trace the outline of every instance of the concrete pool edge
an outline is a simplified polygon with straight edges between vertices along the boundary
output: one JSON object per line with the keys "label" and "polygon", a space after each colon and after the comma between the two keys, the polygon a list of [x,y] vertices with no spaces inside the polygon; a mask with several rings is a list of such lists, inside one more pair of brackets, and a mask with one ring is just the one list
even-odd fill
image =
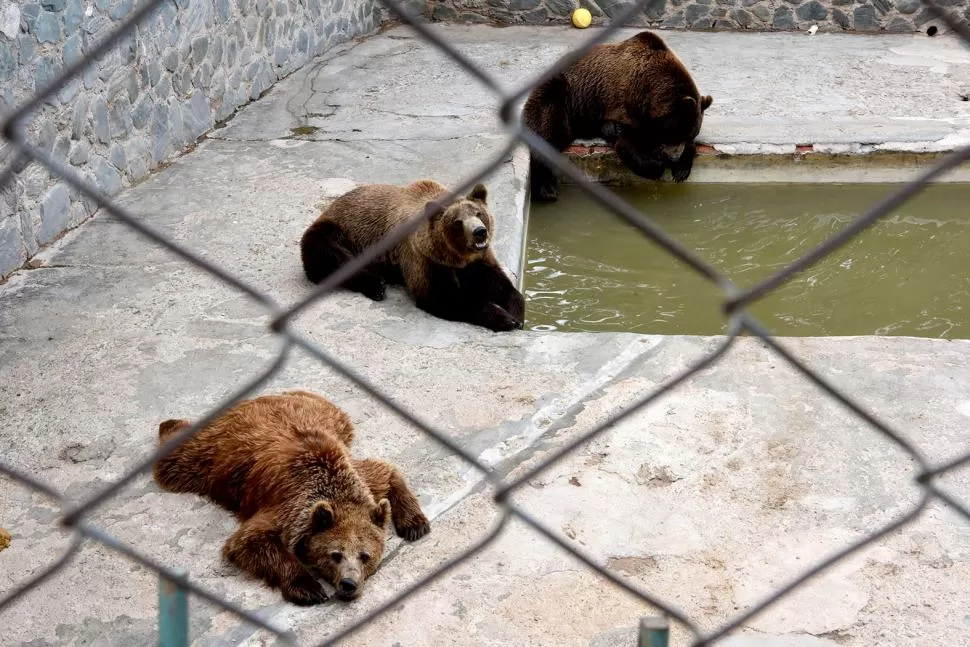
{"label": "concrete pool edge", "polygon": [[[728,145],[700,145],[693,172],[687,182],[706,183],[813,183],[825,184],[870,183],[907,183],[957,149],[924,152],[884,148],[872,151],[848,152],[834,146],[818,145],[793,145],[783,147],[763,144],[763,152],[733,153]],[[625,167],[610,147],[593,141],[572,146],[566,152],[567,158],[582,170],[589,181],[609,185],[632,185],[652,182],[636,176]],[[964,163],[935,180],[935,182],[960,183],[970,182],[970,165]]]}

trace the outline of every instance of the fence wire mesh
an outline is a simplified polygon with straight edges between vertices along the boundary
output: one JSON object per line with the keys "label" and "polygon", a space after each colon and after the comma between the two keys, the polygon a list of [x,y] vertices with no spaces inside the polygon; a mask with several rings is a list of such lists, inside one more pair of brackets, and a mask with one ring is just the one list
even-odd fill
{"label": "fence wire mesh", "polygon": [[[0,599],[0,612],[65,567],[78,552],[84,540],[93,540],[122,554],[211,603],[293,645],[294,636],[241,607],[195,584],[183,573],[151,559],[88,522],[88,514],[239,401],[252,395],[283,368],[293,347],[302,348],[480,472],[495,490],[494,501],[501,511],[495,526],[474,544],[320,644],[333,646],[484,549],[501,535],[510,519],[517,519],[616,586],[668,615],[693,635],[692,646],[712,645],[748,622],[816,576],[888,534],[916,520],[934,500],[942,502],[970,521],[970,509],[938,486],[939,477],[970,463],[970,451],[941,465],[931,465],[916,446],[786,350],[745,308],[841,247],[924,189],[927,185],[970,158],[970,146],[953,151],[849,225],[773,275],[745,291],[604,186],[587,182],[581,170],[520,122],[518,107],[534,87],[558,74],[641,12],[651,0],[638,0],[578,48],[567,53],[536,78],[508,94],[491,77],[415,15],[393,0],[380,0],[397,17],[487,87],[500,102],[500,115],[511,136],[505,148],[442,200],[460,196],[492,173],[521,143],[604,206],[721,290],[728,330],[717,348],[660,387],[648,393],[603,423],[576,438],[521,475],[506,483],[451,437],[394,401],[377,386],[288,326],[290,321],[414,231],[431,213],[419,213],[318,285],[306,298],[286,310],[265,293],[167,237],[106,196],[71,169],[28,141],[27,123],[35,110],[120,41],[166,1],[150,0],[141,4],[124,24],[3,120],[2,135],[17,151],[12,162],[0,174],[0,189],[8,186],[17,170],[35,161],[133,230],[248,296],[272,316],[270,328],[283,343],[272,365],[180,434],[170,439],[119,479],[78,504],[72,506],[62,494],[14,466],[0,459],[0,472],[29,489],[52,499],[61,509],[60,523],[72,533],[66,550],[58,559]],[[758,337],[775,353],[882,436],[894,443],[919,466],[915,481],[923,495],[907,512],[820,562],[713,631],[704,633],[689,616],[654,593],[627,582],[512,502],[514,492],[581,447],[718,361],[744,332]],[[970,46],[970,26],[931,0],[922,0],[924,5]]]}

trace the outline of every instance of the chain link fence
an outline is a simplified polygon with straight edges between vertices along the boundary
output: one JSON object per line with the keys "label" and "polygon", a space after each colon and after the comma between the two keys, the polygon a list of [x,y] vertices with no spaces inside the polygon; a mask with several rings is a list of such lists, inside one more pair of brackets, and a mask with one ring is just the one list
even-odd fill
{"label": "chain link fence", "polygon": [[[650,0],[639,0],[577,49],[566,54],[541,75],[512,93],[503,92],[496,82],[421,20],[392,0],[381,0],[390,11],[486,86],[501,100],[500,114],[511,136],[505,148],[444,199],[462,195],[497,168],[521,142],[611,211],[721,290],[728,330],[718,348],[657,389],[644,395],[612,418],[564,446],[514,480],[505,483],[461,445],[388,397],[381,389],[289,327],[291,320],[406,237],[430,214],[419,213],[317,286],[307,298],[284,310],[272,298],[221,267],[180,246],[98,191],[70,168],[28,141],[27,125],[31,114],[65,85],[113,47],[165,1],[151,0],[141,5],[123,25],[2,121],[2,136],[16,149],[15,159],[0,174],[0,189],[9,185],[16,170],[33,161],[42,165],[120,221],[185,260],[247,295],[272,315],[271,329],[284,343],[272,365],[178,436],[169,440],[118,480],[77,505],[69,503],[62,494],[0,459],[0,473],[57,502],[61,509],[60,523],[73,533],[67,549],[56,561],[0,599],[0,612],[65,567],[86,539],[94,540],[157,572],[161,577],[293,645],[294,637],[257,616],[192,583],[184,573],[152,560],[87,521],[89,513],[240,400],[252,395],[284,366],[292,348],[302,348],[341,374],[403,419],[482,472],[486,481],[495,489],[494,500],[502,511],[496,524],[487,535],[363,617],[320,644],[334,645],[488,546],[501,535],[508,521],[514,517],[615,585],[661,611],[692,633],[694,646],[715,644],[817,575],[888,534],[916,520],[934,500],[942,502],[970,520],[970,510],[937,485],[939,476],[970,463],[970,452],[941,465],[931,465],[918,448],[792,355],[745,308],[830,254],[924,189],[928,184],[970,158],[970,146],[952,152],[828,240],[808,252],[771,277],[744,291],[737,287],[722,273],[664,232],[648,218],[601,185],[587,183],[582,172],[547,143],[520,123],[518,108],[534,87],[559,73],[597,44],[605,41],[644,8]],[[651,592],[637,587],[605,568],[512,502],[510,495],[556,463],[719,360],[743,332],[759,337],[773,352],[907,454],[920,468],[915,480],[923,495],[908,512],[817,564],[710,633],[702,633],[692,619]],[[970,27],[930,0],[922,2],[969,45]]]}

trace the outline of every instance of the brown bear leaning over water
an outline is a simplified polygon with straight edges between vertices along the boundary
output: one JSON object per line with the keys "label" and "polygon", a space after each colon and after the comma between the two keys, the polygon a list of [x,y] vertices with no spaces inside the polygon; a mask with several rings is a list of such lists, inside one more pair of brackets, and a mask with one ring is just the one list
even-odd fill
{"label": "brown bear leaning over water", "polygon": [[318,283],[397,227],[426,209],[432,209],[431,217],[388,253],[344,282],[343,287],[378,301],[385,299],[386,285],[403,283],[419,308],[442,319],[465,322],[499,331],[522,329],[524,321],[524,298],[506,274],[490,248],[495,232],[494,220],[487,204],[487,190],[483,184],[476,185],[468,195],[445,205],[440,202],[449,193],[445,187],[433,180],[421,180],[406,186],[377,184],[363,185],[339,197],[325,209],[301,238],[301,257],[305,274],[311,282]]}
{"label": "brown bear leaning over water", "polygon": [[[671,168],[673,180],[680,182],[689,178],[696,153],[695,140],[702,126],[704,112],[712,103],[712,96],[700,94],[688,70],[658,35],[645,31],[621,42],[597,45],[566,70],[536,87],[529,96],[523,110],[523,123],[560,152],[577,139],[605,138],[613,146],[618,156],[632,172],[649,179],[659,179],[667,168]],[[533,154],[530,173],[533,199],[553,202],[558,198],[554,172]]]}
{"label": "brown bear leaning over water", "polygon": [[[392,520],[398,535],[412,542],[430,532],[430,525],[402,474],[386,461],[350,458],[349,448],[355,433],[347,415],[323,397],[304,391],[292,391],[240,402],[154,466],[154,479],[164,490],[202,495],[235,514],[242,524],[223,546],[223,556],[237,567],[280,589],[284,599],[300,606],[322,603],[329,598],[317,578],[333,586],[339,599],[355,599],[382,559],[388,522]],[[191,424],[187,420],[170,419],[159,424],[159,443]]]}

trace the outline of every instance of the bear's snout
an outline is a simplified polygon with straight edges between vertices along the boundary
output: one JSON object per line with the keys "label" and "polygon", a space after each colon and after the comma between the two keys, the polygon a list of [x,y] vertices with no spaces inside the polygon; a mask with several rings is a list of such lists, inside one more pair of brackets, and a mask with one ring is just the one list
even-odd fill
{"label": "bear's snout", "polygon": [[674,146],[665,145],[661,148],[665,158],[670,162],[675,162],[679,161],[684,152],[686,145],[684,142]]}
{"label": "bear's snout", "polygon": [[346,600],[356,598],[359,592],[359,585],[356,580],[349,578],[344,578],[339,581],[337,588],[337,597]]}
{"label": "bear's snout", "polygon": [[473,230],[472,235],[477,245],[478,244],[482,244],[487,242],[488,230],[483,226],[479,226]]}

